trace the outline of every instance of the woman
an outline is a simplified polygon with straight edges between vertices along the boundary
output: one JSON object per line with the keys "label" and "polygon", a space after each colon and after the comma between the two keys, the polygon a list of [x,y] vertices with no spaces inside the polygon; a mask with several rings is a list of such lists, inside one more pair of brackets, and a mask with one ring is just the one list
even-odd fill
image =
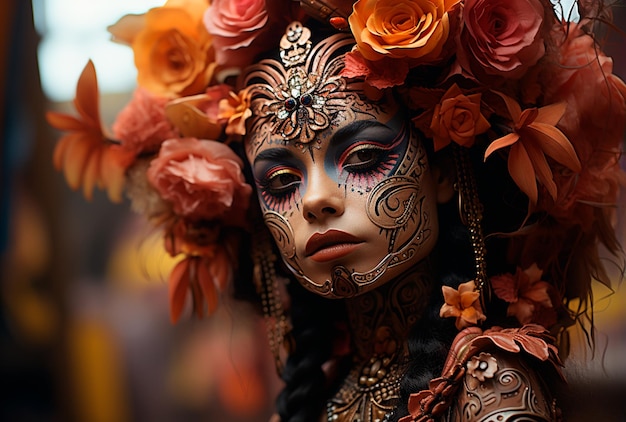
{"label": "woman", "polygon": [[[80,95],[95,77],[90,67],[80,80],[78,106],[87,123],[79,129],[98,136],[81,137],[102,165],[66,169],[68,181],[90,192],[96,180],[117,195],[125,172],[133,205],[165,227],[167,251],[185,256],[169,277],[172,320],[178,319],[190,289],[196,314],[214,311],[218,295],[232,279],[237,295],[259,300],[269,323],[270,341],[285,387],[277,402],[278,420],[380,421],[385,420],[558,420],[559,346],[567,343],[566,327],[586,319],[592,276],[608,282],[597,255],[600,242],[616,255],[621,250],[609,223],[622,175],[618,162],[626,112],[626,85],[611,73],[611,64],[587,33],[606,11],[599,2],[580,4],[580,24],[561,24],[551,3],[538,0],[405,1],[361,0],[356,2],[281,4],[191,1],[183,5],[172,0],[163,7],[150,10],[141,23],[122,19],[111,31],[134,48],[141,89],[113,127],[120,144],[102,144],[101,132]],[[76,142],[77,136],[62,139],[55,157],[61,167]],[[51,115],[57,127],[76,130],[66,117]],[[135,122],[148,108],[152,113],[146,125]],[[249,200],[253,185],[259,201]]]}

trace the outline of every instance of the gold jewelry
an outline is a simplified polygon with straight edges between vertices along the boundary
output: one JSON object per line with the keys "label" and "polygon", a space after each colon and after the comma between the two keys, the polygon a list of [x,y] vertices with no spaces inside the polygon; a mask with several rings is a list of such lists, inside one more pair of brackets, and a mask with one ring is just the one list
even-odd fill
{"label": "gold jewelry", "polygon": [[275,267],[277,257],[272,248],[270,237],[266,230],[255,232],[253,248],[254,274],[254,281],[257,291],[261,297],[263,312],[266,325],[269,345],[275,361],[277,373],[281,375],[284,367],[282,351],[287,354],[292,353],[294,344],[291,334],[291,325],[284,311],[281,299],[280,289]]}
{"label": "gold jewelry", "polygon": [[474,253],[475,267],[475,277],[474,281],[477,289],[481,294],[481,304],[484,305],[485,286],[488,286],[486,270],[486,262],[485,258],[486,252],[482,228],[483,206],[478,196],[476,182],[474,175],[467,148],[454,144],[453,147],[453,153],[457,175],[457,180],[455,188],[458,192],[459,208],[459,213],[462,223],[468,228],[471,242]]}
{"label": "gold jewelry", "polygon": [[[280,136],[284,142],[292,142],[300,148],[309,148],[317,133],[329,127],[333,116],[350,106],[345,94],[346,82],[339,74],[344,65],[343,56],[335,54],[355,42],[348,34],[337,34],[327,38],[313,47],[310,40],[311,32],[299,22],[293,22],[288,27],[280,42],[280,62],[269,59],[263,60],[248,72],[245,83],[251,95],[251,108],[254,118],[250,132],[252,135],[251,146],[256,149],[265,142],[276,141],[272,137],[276,135]],[[318,136],[317,143],[322,143]]]}

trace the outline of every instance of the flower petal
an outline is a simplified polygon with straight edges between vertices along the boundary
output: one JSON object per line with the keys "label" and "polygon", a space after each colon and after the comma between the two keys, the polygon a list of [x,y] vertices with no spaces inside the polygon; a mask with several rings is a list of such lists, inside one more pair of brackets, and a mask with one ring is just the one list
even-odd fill
{"label": "flower petal", "polygon": [[528,299],[540,304],[545,307],[552,308],[552,303],[548,291],[550,287],[550,284],[543,281],[541,281],[534,284],[531,289],[526,290],[523,292],[523,296]]}
{"label": "flower petal", "polygon": [[88,138],[82,133],[77,133],[75,140],[70,144],[68,146],[63,158],[63,168],[65,177],[68,184],[73,190],[77,190],[83,180],[83,174],[89,155],[93,149],[93,145]]}
{"label": "flower petal", "polygon": [[547,106],[542,107],[538,109],[538,115],[535,122],[540,122],[555,127],[565,113],[567,106],[567,102],[558,102],[560,103],[551,104]]}
{"label": "flower petal", "polygon": [[113,202],[118,203],[122,201],[122,194],[125,183],[125,171],[132,162],[134,158],[134,153],[123,148],[117,145],[108,145],[102,154],[100,165],[100,183],[102,187],[106,189],[109,199]]}
{"label": "flower petal", "polygon": [[524,146],[534,169],[536,178],[541,184],[545,186],[552,198],[556,200],[557,192],[557,188],[553,178],[553,174],[545,156],[535,142],[526,142]]}
{"label": "flower petal", "polygon": [[46,119],[49,124],[57,129],[65,131],[75,131],[84,130],[86,126],[81,120],[73,116],[63,113],[48,111],[45,115]]}
{"label": "flower petal", "polygon": [[80,135],[74,132],[70,132],[62,137],[58,142],[54,149],[53,158],[53,162],[55,169],[60,170],[63,168],[63,163],[69,147]]}
{"label": "flower petal", "polygon": [[534,122],[527,126],[527,130],[532,131],[538,142],[538,144],[544,152],[558,162],[575,172],[581,172],[581,164],[575,151],[573,146],[566,136],[557,128],[541,122]]}
{"label": "flower petal", "polygon": [[495,151],[502,148],[512,145],[519,140],[520,136],[517,133],[513,132],[504,136],[493,141],[485,151],[484,160],[485,160]]}
{"label": "flower petal", "polygon": [[455,289],[451,287],[447,286],[442,286],[442,290],[445,302],[447,304],[455,306],[459,306],[460,300],[459,292]]}
{"label": "flower petal", "polygon": [[170,274],[168,283],[169,287],[170,318],[172,323],[177,323],[185,303],[189,282],[188,268],[189,264],[189,258],[185,258],[176,265]]}
{"label": "flower petal", "polygon": [[145,14],[126,14],[114,24],[107,27],[108,32],[112,35],[112,41],[123,44],[131,45],[135,37],[145,26]]}
{"label": "flower petal", "polygon": [[218,305],[218,297],[216,288],[217,284],[216,276],[213,272],[213,264],[212,260],[204,258],[198,267],[198,281],[202,291],[203,296],[207,303],[207,307],[208,315],[211,315],[216,309]]}
{"label": "flower petal", "polygon": [[530,201],[533,205],[537,203],[538,193],[536,180],[533,165],[524,146],[519,143],[513,145],[509,154],[508,163],[508,167],[510,175],[521,190],[529,197]]}
{"label": "flower petal", "polygon": [[95,68],[93,62],[89,60],[82,72],[77,83],[76,96],[74,103],[75,107],[88,126],[101,132],[100,118],[98,102],[99,98],[98,83]]}
{"label": "flower petal", "polygon": [[462,294],[461,295],[461,307],[462,309],[466,309],[472,307],[472,305],[479,297],[480,296],[479,292],[466,292]]}
{"label": "flower petal", "polygon": [[440,317],[444,318],[451,317],[457,317],[461,315],[461,311],[459,308],[452,306],[448,304],[444,304],[441,308],[439,313]]}
{"label": "flower petal", "polygon": [[500,92],[493,91],[498,95],[504,100],[505,104],[513,122],[519,122],[522,111],[520,106],[517,101],[510,97]]}
{"label": "flower petal", "polygon": [[88,158],[85,167],[84,171],[83,184],[83,194],[89,202],[92,198],[93,190],[97,182],[100,172],[101,151],[94,151]]}
{"label": "flower petal", "polygon": [[496,296],[501,299],[509,303],[517,301],[517,290],[515,280],[512,274],[508,273],[502,275],[492,276],[490,280],[492,289]]}

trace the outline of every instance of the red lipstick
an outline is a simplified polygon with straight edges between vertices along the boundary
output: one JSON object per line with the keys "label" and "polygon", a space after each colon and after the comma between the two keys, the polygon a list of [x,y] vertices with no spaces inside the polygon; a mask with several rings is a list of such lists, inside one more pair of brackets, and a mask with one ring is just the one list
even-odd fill
{"label": "red lipstick", "polygon": [[325,262],[338,259],[350,253],[359,246],[363,241],[347,233],[337,230],[329,230],[324,233],[316,233],[312,235],[306,243],[305,252],[305,257],[310,257],[313,261],[320,262]]}

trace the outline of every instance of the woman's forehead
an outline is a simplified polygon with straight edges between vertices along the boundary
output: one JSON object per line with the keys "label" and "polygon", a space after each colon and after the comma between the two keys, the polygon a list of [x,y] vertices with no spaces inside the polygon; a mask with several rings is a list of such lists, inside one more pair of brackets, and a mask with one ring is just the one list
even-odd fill
{"label": "woman's forehead", "polygon": [[[256,157],[261,152],[271,148],[286,148],[304,153],[322,149],[326,150],[331,142],[335,143],[348,137],[353,133],[362,133],[365,128],[371,128],[377,125],[394,129],[398,129],[401,125],[399,117],[399,106],[395,100],[391,99],[386,101],[371,101],[347,102],[330,116],[328,126],[314,132],[312,141],[305,143],[294,140],[289,140],[279,131],[271,131],[277,127],[269,120],[266,124],[256,125],[260,130],[250,133],[246,139],[246,151],[250,158]],[[355,96],[361,94],[354,91],[346,91],[347,94]]]}

